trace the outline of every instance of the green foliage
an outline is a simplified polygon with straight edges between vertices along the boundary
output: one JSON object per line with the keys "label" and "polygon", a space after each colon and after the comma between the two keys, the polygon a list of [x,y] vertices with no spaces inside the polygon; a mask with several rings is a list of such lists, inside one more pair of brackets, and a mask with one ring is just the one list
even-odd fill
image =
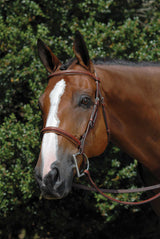
{"label": "green foliage", "polygon": [[[5,238],[18,238],[19,230],[25,228],[24,238],[38,238],[54,236],[58,238],[94,238],[93,234],[97,239],[99,235],[110,238],[111,228],[115,231],[116,220],[129,214],[133,222],[136,215],[142,215],[141,211],[137,212],[137,208],[128,208],[103,200],[100,195],[75,191],[67,198],[59,202],[48,202],[39,199],[40,193],[36,186],[34,178],[34,169],[39,153],[40,143],[41,115],[37,106],[38,99],[46,85],[46,73],[38,57],[36,43],[38,38],[42,38],[62,61],[73,55],[72,46],[74,31],[80,30],[86,41],[92,59],[96,57],[106,57],[139,61],[160,61],[160,55],[160,22],[159,1],[99,0],[68,1],[28,0],[0,0],[0,55],[1,59],[0,64],[0,163],[0,237]],[[136,161],[131,161],[126,154],[123,162],[124,155],[117,147],[112,147],[106,157],[99,160],[95,159],[91,164],[92,171],[98,185],[109,188],[132,187],[137,184]],[[139,195],[125,196],[116,196],[124,200],[138,200]],[[129,231],[127,236],[122,238],[133,238]],[[78,237],[76,229],[80,232]],[[124,161],[130,162],[124,165]],[[84,216],[83,209],[86,211]]]}
{"label": "green foliage", "polygon": [[[113,146],[112,146],[108,153],[105,157],[101,163],[99,167],[97,165],[93,166],[99,171],[99,176],[98,174],[99,181],[97,180],[98,184],[103,188],[112,188],[116,189],[123,188],[129,189],[127,188],[133,188],[138,184],[137,175],[137,161],[135,160],[131,160],[131,158],[124,154],[117,148]],[[138,208],[134,207],[123,206],[115,202],[109,201],[102,196],[96,193],[95,192],[95,197],[97,202],[96,206],[101,213],[105,218],[106,221],[109,222],[113,221],[119,216],[120,216],[124,208],[129,209],[127,210],[132,212],[134,211],[138,211]],[[114,198],[123,201],[136,201],[140,200],[140,195],[142,194],[112,194],[114,195],[109,194]],[[124,161],[126,161],[124,166]],[[97,177],[97,172],[96,175]]]}
{"label": "green foliage", "polygon": [[[0,192],[1,190],[0,198],[1,206],[0,216],[6,215],[12,211],[13,211],[15,207],[22,203],[22,197],[24,202],[32,197],[34,188],[35,182],[33,175],[34,171],[34,166],[39,147],[38,142],[39,128],[34,126],[39,119],[38,114],[33,119],[33,114],[32,109],[26,106],[26,111],[24,114],[28,113],[26,119],[30,119],[24,124],[17,120],[13,113],[2,125],[0,133],[0,140],[1,144],[0,153],[1,157],[0,176]],[[28,114],[32,114],[32,116]]]}

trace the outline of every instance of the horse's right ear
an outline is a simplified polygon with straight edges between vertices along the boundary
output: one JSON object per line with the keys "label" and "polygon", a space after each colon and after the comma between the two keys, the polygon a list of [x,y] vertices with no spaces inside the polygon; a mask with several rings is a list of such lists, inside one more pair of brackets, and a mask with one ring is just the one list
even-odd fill
{"label": "horse's right ear", "polygon": [[60,67],[61,63],[57,57],[53,54],[51,50],[42,40],[38,39],[37,43],[39,56],[43,64],[47,70],[48,72],[53,73],[58,67],[59,65]]}

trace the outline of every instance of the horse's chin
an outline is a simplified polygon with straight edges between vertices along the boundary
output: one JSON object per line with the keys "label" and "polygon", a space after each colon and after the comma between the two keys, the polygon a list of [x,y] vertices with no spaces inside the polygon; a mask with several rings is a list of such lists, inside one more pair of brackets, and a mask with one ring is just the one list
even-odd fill
{"label": "horse's chin", "polygon": [[42,195],[44,199],[51,200],[59,200],[64,198],[68,195],[64,196],[58,196],[58,197],[47,195]]}
{"label": "horse's chin", "polygon": [[64,198],[68,196],[69,192],[66,193],[62,194],[64,195],[53,194],[55,195],[48,195],[43,193],[41,194],[44,199],[51,200],[59,200]]}

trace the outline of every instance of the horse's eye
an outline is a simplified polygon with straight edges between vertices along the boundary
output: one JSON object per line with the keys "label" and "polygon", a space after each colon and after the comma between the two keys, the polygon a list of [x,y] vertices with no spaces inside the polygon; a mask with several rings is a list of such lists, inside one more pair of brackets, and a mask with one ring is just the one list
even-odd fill
{"label": "horse's eye", "polygon": [[87,96],[82,96],[80,102],[80,106],[84,107],[85,108],[91,108],[89,107],[93,104],[92,103],[91,99]]}
{"label": "horse's eye", "polygon": [[90,101],[91,100],[87,97],[85,97],[81,100],[81,104],[85,105],[89,105],[88,104]]}

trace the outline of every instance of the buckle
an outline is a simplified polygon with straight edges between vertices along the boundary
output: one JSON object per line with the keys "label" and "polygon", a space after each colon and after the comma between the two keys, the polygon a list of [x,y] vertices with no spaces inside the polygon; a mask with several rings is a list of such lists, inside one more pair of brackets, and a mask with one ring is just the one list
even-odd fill
{"label": "buckle", "polygon": [[84,172],[80,172],[79,168],[78,167],[77,160],[77,156],[80,155],[83,157],[83,160],[86,160],[86,168],[87,166],[86,170],[89,170],[89,162],[88,158],[85,153],[81,153],[79,152],[75,154],[73,154],[73,157],[74,161],[77,174],[77,177],[81,177],[85,175],[84,170],[82,171]]}

